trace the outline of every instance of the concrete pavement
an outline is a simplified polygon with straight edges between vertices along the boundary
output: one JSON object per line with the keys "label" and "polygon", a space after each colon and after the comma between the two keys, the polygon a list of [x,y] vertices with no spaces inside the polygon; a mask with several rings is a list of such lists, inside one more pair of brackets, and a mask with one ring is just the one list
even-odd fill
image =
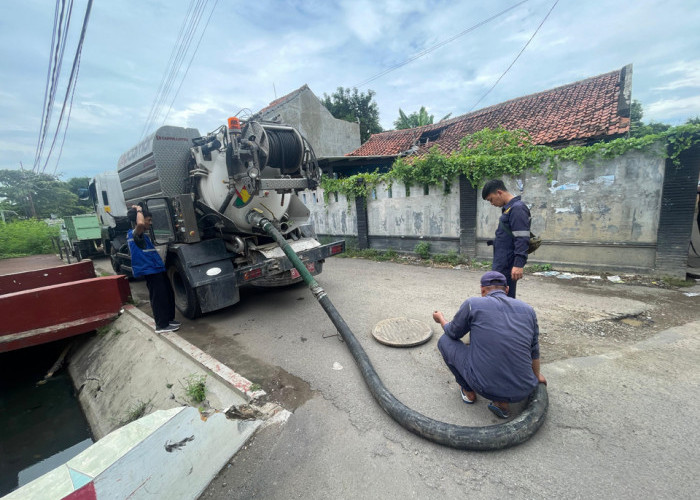
{"label": "concrete pavement", "polygon": [[[565,280],[527,276],[519,290],[519,296],[534,306],[540,319],[543,371],[549,382],[550,411],[542,428],[528,443],[507,450],[483,453],[458,451],[433,444],[401,428],[379,408],[366,387],[346,346],[335,337],[333,326],[305,287],[261,291],[245,290],[240,304],[193,321],[183,320],[180,336],[268,390],[269,397],[294,412],[285,423],[268,425],[257,432],[212,482],[200,498],[463,498],[490,498],[506,495],[512,498],[693,498],[700,484],[695,471],[700,454],[694,416],[700,408],[694,396],[700,386],[700,311],[698,289],[665,289],[612,284],[598,280]],[[425,321],[436,307],[451,316],[464,298],[477,292],[480,271],[437,269],[346,259],[331,259],[318,279],[364,347],[386,386],[406,405],[433,418],[462,425],[498,425],[482,397],[472,408],[461,403],[456,384],[437,353],[438,325],[431,340],[423,345],[403,350],[384,346],[371,339],[372,326],[384,318],[402,316]],[[131,283],[138,297],[140,283]]]}

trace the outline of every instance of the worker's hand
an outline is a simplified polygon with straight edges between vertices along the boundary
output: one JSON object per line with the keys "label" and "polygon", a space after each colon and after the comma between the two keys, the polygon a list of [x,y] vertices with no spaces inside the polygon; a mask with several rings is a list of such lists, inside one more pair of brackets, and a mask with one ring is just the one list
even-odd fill
{"label": "worker's hand", "polygon": [[432,316],[435,322],[439,324],[441,324],[445,321],[443,313],[440,311],[434,311]]}
{"label": "worker's hand", "polygon": [[538,382],[540,383],[544,383],[542,384],[547,385],[547,381],[545,377],[540,373],[539,375],[538,373]]}
{"label": "worker's hand", "polygon": [[523,276],[523,268],[521,267],[513,267],[511,272],[511,276],[512,280],[516,281],[522,278]]}

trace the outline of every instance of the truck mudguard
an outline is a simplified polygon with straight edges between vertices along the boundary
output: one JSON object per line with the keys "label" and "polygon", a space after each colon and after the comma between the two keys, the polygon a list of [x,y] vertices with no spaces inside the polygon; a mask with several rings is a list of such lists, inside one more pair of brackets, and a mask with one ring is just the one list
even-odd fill
{"label": "truck mudguard", "polygon": [[210,239],[197,243],[177,246],[174,250],[182,266],[183,271],[190,286],[197,294],[202,313],[213,311],[235,304],[240,300],[232,259],[233,254],[228,252],[222,239]]}

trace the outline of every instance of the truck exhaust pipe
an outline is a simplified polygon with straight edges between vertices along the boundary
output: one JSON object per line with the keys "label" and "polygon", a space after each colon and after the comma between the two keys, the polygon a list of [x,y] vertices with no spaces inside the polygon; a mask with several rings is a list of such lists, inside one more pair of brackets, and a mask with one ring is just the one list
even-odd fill
{"label": "truck exhaust pipe", "polygon": [[478,427],[461,426],[438,421],[425,416],[409,408],[398,400],[382,383],[366,353],[323,289],[316,281],[282,235],[274,226],[259,210],[252,210],[247,215],[248,222],[261,229],[275,240],[297,270],[338,331],[350,350],[371,392],[379,404],[395,421],[408,430],[424,438],[436,443],[454,448],[475,451],[486,451],[504,449],[523,443],[536,433],[543,423],[548,409],[548,394],[545,384],[539,384],[530,396],[523,411],[514,419],[502,424]]}

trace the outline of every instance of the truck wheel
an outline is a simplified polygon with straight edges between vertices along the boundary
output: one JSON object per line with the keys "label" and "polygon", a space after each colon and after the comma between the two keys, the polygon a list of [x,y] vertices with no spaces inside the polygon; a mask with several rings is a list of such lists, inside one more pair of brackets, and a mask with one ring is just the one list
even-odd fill
{"label": "truck wheel", "polygon": [[121,268],[121,264],[117,255],[120,252],[128,254],[128,246],[125,240],[118,238],[112,242],[110,250],[110,256],[111,264],[113,269],[116,274],[125,274]]}
{"label": "truck wheel", "polygon": [[75,257],[77,262],[80,262],[82,259],[81,245],[79,242],[75,247]]}
{"label": "truck wheel", "polygon": [[167,272],[174,294],[175,304],[178,310],[186,317],[190,319],[194,319],[202,315],[201,308],[195,291],[190,285],[188,281],[182,264],[179,259],[175,259],[173,263],[168,267]]}

